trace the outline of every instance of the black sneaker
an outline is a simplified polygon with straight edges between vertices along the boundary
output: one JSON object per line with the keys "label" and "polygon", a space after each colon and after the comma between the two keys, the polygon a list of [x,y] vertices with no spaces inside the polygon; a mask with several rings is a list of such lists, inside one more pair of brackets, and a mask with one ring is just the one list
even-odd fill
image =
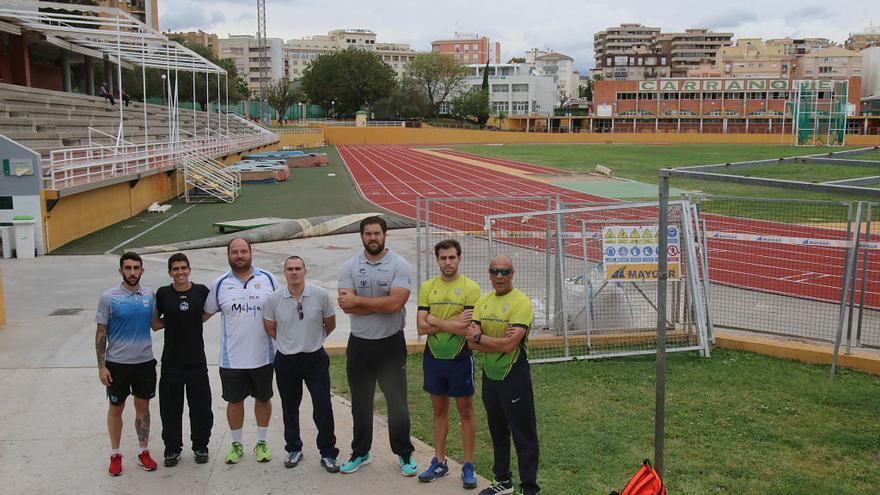
{"label": "black sneaker", "polygon": [[197,464],[204,464],[209,462],[209,453],[207,449],[194,450],[194,459]]}
{"label": "black sneaker", "polygon": [[513,493],[513,485],[512,480],[508,480],[500,481],[492,479],[489,487],[479,492],[479,495],[508,495]]}
{"label": "black sneaker", "polygon": [[176,466],[179,462],[180,458],[180,451],[175,453],[166,453],[164,457],[164,467],[172,467]]}

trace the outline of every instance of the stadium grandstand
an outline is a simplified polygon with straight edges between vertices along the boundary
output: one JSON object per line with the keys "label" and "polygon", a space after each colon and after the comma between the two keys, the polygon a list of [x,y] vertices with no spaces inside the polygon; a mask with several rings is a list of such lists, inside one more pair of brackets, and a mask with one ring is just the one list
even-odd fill
{"label": "stadium grandstand", "polygon": [[[7,55],[0,55],[0,137],[0,154],[14,165],[4,164],[4,173],[0,178],[0,193],[11,197],[11,207],[0,212],[0,221],[7,222],[17,216],[29,216],[35,219],[37,252],[45,253],[73,239],[144,211],[149,205],[186,194],[188,200],[233,202],[239,193],[241,179],[224,167],[241,154],[277,143],[279,136],[241,116],[223,111],[228,105],[227,71],[117,8],[44,2],[11,3],[0,7],[0,33],[11,47]],[[148,93],[147,70],[163,72],[161,93],[154,95]],[[164,103],[157,104],[116,101],[111,105],[107,94],[120,101],[129,91]],[[103,62],[105,87],[95,92],[94,66]],[[136,76],[141,88],[124,88],[123,70]],[[183,79],[191,80],[192,95],[180,94]],[[201,102],[206,111],[182,108],[182,104],[198,108],[188,102]],[[204,82],[204,93],[196,95],[196,78]],[[71,71],[72,64],[83,64],[85,71]],[[85,87],[86,94],[72,92],[73,86]],[[85,81],[73,81],[74,74],[82,75]]]}

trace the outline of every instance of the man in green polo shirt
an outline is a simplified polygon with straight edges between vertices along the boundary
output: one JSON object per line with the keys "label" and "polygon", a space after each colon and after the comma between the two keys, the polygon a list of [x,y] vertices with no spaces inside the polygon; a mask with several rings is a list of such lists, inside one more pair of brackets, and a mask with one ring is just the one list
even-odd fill
{"label": "man in green polo shirt", "polygon": [[477,486],[473,463],[475,428],[473,412],[474,378],[475,366],[470,348],[466,344],[466,338],[479,330],[470,326],[473,309],[480,296],[480,287],[474,281],[458,272],[461,255],[461,246],[456,240],[448,239],[435,244],[434,252],[442,274],[423,283],[419,291],[417,325],[419,335],[427,335],[427,345],[423,354],[424,390],[431,395],[432,402],[435,455],[428,469],[419,475],[419,481],[430,482],[449,474],[446,459],[446,440],[449,427],[448,416],[450,397],[454,397],[460,417],[464,460],[461,477],[464,488],[473,489]]}
{"label": "man in green polo shirt", "polygon": [[531,377],[527,354],[528,333],[533,320],[533,309],[529,297],[513,287],[514,270],[512,260],[506,256],[497,256],[490,261],[489,274],[494,291],[481,296],[474,309],[472,325],[480,330],[468,338],[468,347],[477,352],[483,369],[482,397],[494,451],[493,479],[489,487],[481,491],[480,495],[509,494],[513,492],[513,482],[510,467],[510,441],[511,435],[516,449],[519,469],[521,494],[533,495],[538,493],[537,474],[539,455],[539,447]]}

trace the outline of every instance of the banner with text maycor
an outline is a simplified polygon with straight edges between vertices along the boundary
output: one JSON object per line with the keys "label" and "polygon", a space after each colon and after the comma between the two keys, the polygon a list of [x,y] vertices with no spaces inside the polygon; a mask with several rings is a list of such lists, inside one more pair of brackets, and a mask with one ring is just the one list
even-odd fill
{"label": "banner with text maycor", "polygon": [[[656,225],[645,225],[641,226],[610,226],[604,227],[602,232],[603,246],[603,262],[606,280],[629,281],[656,281],[658,277],[658,244],[659,238]],[[668,228],[668,264],[667,271],[669,280],[679,280],[681,275],[680,262],[681,258],[679,229],[673,226]]]}

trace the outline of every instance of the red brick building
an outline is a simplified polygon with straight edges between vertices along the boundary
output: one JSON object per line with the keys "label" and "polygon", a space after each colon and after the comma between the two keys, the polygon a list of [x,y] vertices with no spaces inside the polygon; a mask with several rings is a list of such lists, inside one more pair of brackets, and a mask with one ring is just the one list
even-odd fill
{"label": "red brick building", "polygon": [[470,34],[456,33],[455,39],[432,41],[432,52],[439,53],[451,56],[458,62],[465,65],[470,64],[484,64],[488,61],[493,64],[497,64],[501,63],[501,45],[499,41],[491,42],[488,37]]}

